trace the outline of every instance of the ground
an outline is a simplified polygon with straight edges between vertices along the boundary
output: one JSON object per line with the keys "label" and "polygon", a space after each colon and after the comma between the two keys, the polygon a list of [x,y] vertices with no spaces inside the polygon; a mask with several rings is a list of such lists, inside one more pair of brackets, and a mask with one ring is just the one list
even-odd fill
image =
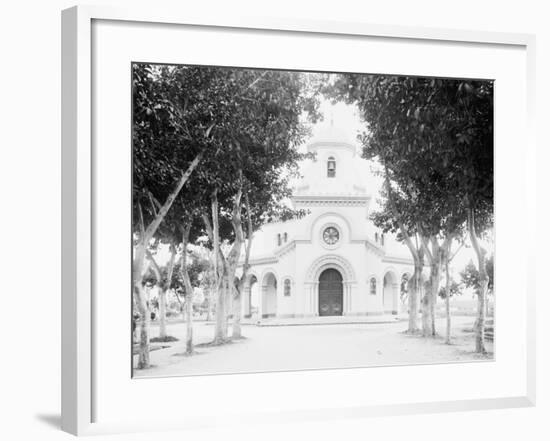
{"label": "ground", "polygon": [[[243,325],[243,334],[246,338],[221,346],[200,346],[212,340],[214,329],[212,323],[196,322],[194,328],[195,342],[198,346],[194,356],[185,356],[185,323],[177,323],[168,325],[168,332],[180,340],[174,343],[161,343],[165,348],[151,351],[151,368],[144,370],[134,369],[134,377],[195,375],[331,368],[338,368],[475,361],[492,359],[492,343],[488,344],[489,355],[483,357],[473,353],[474,336],[471,331],[474,317],[453,317],[453,345],[446,345],[442,337],[428,338],[405,334],[406,322],[376,323],[308,325],[292,326],[267,326]],[[446,320],[438,319],[436,328],[444,332]],[[158,335],[158,327],[152,324],[151,337]]]}

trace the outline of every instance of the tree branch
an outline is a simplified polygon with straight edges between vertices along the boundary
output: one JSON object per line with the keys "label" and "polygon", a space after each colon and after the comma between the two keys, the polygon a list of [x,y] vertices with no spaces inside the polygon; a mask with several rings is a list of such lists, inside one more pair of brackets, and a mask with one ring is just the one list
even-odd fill
{"label": "tree branch", "polygon": [[146,245],[153,236],[174,202],[186,182],[201,160],[204,154],[204,150],[202,150],[191,163],[188,168],[183,174],[173,192],[169,195],[153,221],[149,225],[145,231],[143,237],[144,242]]}
{"label": "tree branch", "polygon": [[418,261],[419,257],[418,253],[418,249],[414,247],[414,245],[398,213],[395,202],[393,192],[389,178],[389,174],[388,169],[386,164],[385,166],[385,181],[388,193],[388,200],[390,203],[390,207],[397,221],[399,228],[407,246],[413,256],[414,260]]}
{"label": "tree branch", "polygon": [[161,283],[162,278],[161,277],[161,271],[159,266],[158,265],[151,252],[147,249],[146,251],[146,255],[151,264],[157,278],[157,283]]}
{"label": "tree branch", "polygon": [[141,238],[143,238],[145,233],[144,221],[142,209],[141,204],[138,200],[138,206],[139,220],[139,224],[140,234]]}
{"label": "tree branch", "polygon": [[428,240],[420,231],[420,226],[417,222],[417,228],[419,232],[418,235],[420,240],[421,246],[431,265],[432,264],[434,263],[434,257],[432,253],[429,248],[429,245]]}
{"label": "tree branch", "polygon": [[462,242],[457,249],[450,258],[449,261],[450,262],[451,262],[463,246],[464,244],[464,242]]}

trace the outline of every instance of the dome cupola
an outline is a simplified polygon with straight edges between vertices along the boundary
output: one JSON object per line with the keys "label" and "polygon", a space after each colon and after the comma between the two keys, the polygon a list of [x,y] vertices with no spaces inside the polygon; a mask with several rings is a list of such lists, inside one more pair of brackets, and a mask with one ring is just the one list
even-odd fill
{"label": "dome cupola", "polygon": [[317,152],[322,149],[335,149],[341,151],[345,151],[355,155],[356,151],[356,147],[345,131],[334,126],[332,120],[329,125],[324,125],[318,129],[308,144],[307,148],[308,152]]}
{"label": "dome cupola", "polygon": [[341,204],[343,200],[355,204],[366,205],[370,197],[367,193],[364,169],[365,161],[356,156],[356,147],[347,132],[334,126],[331,120],[331,123],[317,127],[311,140],[307,145],[308,153],[315,153],[315,158],[307,161],[302,170],[302,176],[296,184],[292,198],[296,206],[301,206],[315,204],[322,201]]}

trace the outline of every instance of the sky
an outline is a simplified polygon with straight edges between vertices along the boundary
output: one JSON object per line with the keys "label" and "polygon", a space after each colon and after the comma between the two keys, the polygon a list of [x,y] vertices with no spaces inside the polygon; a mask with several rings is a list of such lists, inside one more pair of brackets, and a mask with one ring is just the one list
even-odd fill
{"label": "sky", "polygon": [[334,126],[339,128],[350,134],[349,135],[350,139],[354,140],[357,135],[365,129],[364,123],[361,122],[356,106],[348,105],[341,102],[340,103],[332,104],[327,100],[322,100],[320,106],[320,111],[323,115],[323,121],[313,127],[313,136],[322,127],[331,123],[331,120]]}

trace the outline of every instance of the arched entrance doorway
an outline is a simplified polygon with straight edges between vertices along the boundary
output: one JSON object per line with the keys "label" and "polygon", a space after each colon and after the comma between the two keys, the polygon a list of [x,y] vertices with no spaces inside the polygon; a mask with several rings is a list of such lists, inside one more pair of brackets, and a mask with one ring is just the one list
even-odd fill
{"label": "arched entrance doorway", "polygon": [[388,271],[385,275],[383,281],[383,307],[384,313],[393,314],[397,314],[398,303],[399,289],[399,284],[396,275],[392,271]]}
{"label": "arched entrance doorway", "polygon": [[248,296],[245,297],[246,301],[244,307],[245,305],[245,317],[248,318],[253,317],[257,317],[259,310],[259,304],[260,290],[258,280],[255,275],[251,275],[249,280],[248,289]]}
{"label": "arched entrance doorway", "polygon": [[341,273],[337,270],[330,267],[322,272],[319,277],[319,316],[338,316],[343,314],[343,281]]}
{"label": "arched entrance doorway", "polygon": [[262,305],[261,310],[262,318],[275,317],[277,313],[277,279],[273,273],[269,272],[264,276],[262,284]]}

